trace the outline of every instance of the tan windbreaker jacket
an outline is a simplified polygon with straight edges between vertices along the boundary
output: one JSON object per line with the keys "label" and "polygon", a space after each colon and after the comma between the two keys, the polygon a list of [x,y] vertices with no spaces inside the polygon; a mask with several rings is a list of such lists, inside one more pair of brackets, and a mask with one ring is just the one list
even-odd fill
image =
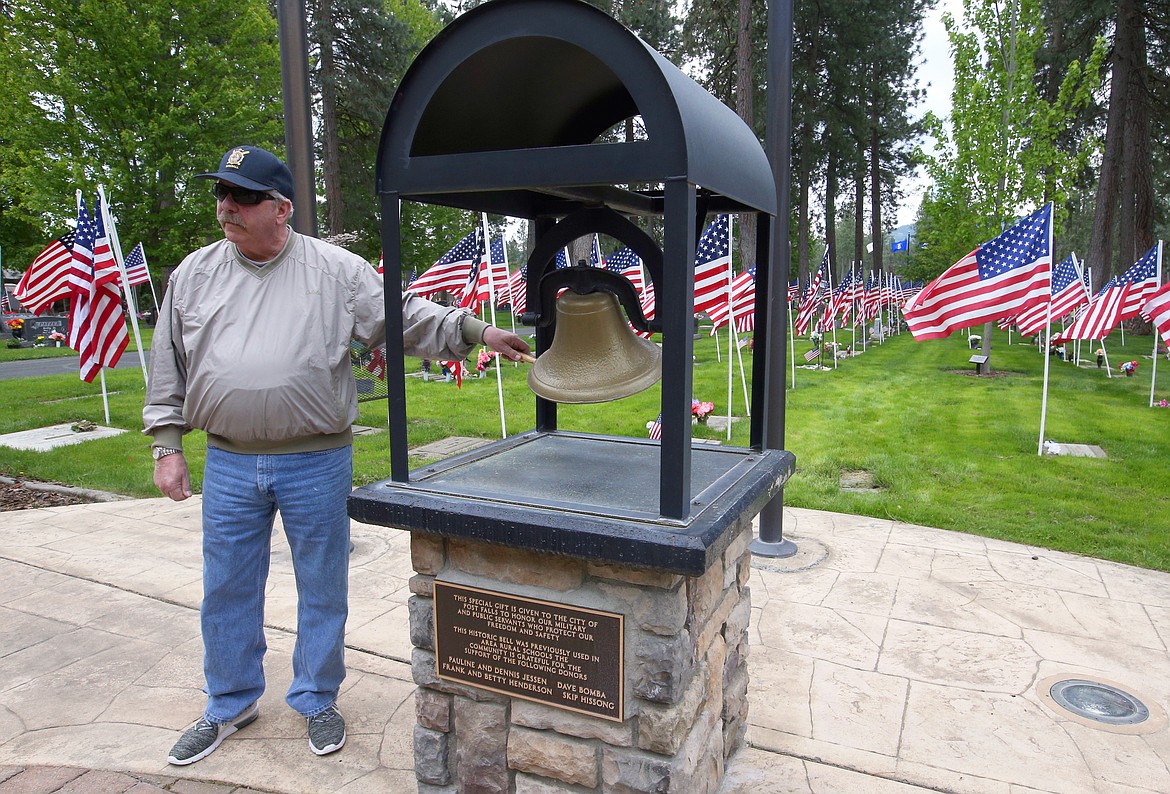
{"label": "tan windbreaker jacket", "polygon": [[[149,384],[143,413],[145,433],[154,437],[154,445],[180,447],[182,434],[195,427],[207,431],[209,445],[244,453],[282,453],[329,449],[348,444],[359,411],[350,355],[351,338],[373,347],[385,342],[383,283],[369,263],[342,248],[290,231],[288,243],[274,261],[258,267],[240,256],[235,245],[225,239],[191,253],[174,272],[162,303],[152,342]],[[448,309],[413,295],[403,295],[404,351],[413,356],[455,360],[463,359],[481,339],[485,324],[465,310]]]}

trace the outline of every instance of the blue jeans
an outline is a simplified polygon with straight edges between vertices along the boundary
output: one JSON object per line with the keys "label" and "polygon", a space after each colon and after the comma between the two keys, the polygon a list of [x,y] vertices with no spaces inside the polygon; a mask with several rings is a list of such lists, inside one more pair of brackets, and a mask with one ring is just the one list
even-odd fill
{"label": "blue jeans", "polygon": [[269,569],[271,537],[275,514],[279,509],[292,555],[298,597],[297,634],[293,656],[293,679],[285,701],[302,716],[310,717],[333,705],[344,677],[344,632],[347,610],[350,521],[345,501],[352,488],[352,446],[319,452],[272,455],[238,454],[211,447],[207,450],[202,499],[204,595],[201,608],[208,719],[217,723],[231,720],[260,697],[265,688],[263,662],[266,646],[263,624],[265,589]]}

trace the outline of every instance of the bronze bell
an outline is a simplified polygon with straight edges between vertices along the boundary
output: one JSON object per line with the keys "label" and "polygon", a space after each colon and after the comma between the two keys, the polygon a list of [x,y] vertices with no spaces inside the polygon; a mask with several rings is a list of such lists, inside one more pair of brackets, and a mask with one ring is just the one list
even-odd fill
{"label": "bronze bell", "polygon": [[657,382],[662,374],[661,351],[657,344],[635,335],[627,322],[616,297],[602,290],[584,296],[568,289],[557,299],[555,335],[549,349],[537,358],[528,375],[528,384],[532,391],[543,398],[560,403],[597,403],[615,400],[640,392]]}

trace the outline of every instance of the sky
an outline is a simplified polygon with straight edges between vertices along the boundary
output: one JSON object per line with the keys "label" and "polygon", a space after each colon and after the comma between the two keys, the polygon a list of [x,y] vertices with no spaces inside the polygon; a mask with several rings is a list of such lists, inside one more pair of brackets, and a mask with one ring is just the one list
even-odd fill
{"label": "sky", "polygon": [[[913,109],[913,118],[920,118],[929,110],[941,117],[949,116],[953,84],[953,70],[946,31],[941,20],[943,13],[948,11],[958,19],[962,18],[962,0],[938,0],[937,6],[928,12],[923,25],[922,53],[917,74],[920,86],[925,89],[925,101]],[[899,208],[895,225],[899,226],[914,222],[923,193],[929,183],[920,167],[918,175],[909,179],[907,195]]]}

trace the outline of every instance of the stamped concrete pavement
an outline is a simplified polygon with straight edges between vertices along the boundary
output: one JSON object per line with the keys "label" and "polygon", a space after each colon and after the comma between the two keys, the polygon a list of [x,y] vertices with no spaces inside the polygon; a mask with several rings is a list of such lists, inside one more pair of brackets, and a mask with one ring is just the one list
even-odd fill
{"label": "stamped concrete pavement", "polygon": [[[1170,701],[1170,575],[961,534],[862,517],[787,508],[785,528],[800,550],[793,559],[754,561],[749,747],[728,768],[724,794],[941,791],[980,794],[1170,791],[1170,735],[1165,714]],[[261,699],[261,718],[200,763],[180,769],[164,762],[173,739],[201,712],[199,503],[198,497],[183,503],[152,499],[0,513],[0,791],[414,792],[411,739],[415,721],[406,599],[411,571],[407,533],[355,523],[347,659],[350,672],[340,700],[350,731],[345,750],[319,759],[308,751],[304,722],[282,703],[290,677],[296,594],[287,544],[277,531],[267,601],[269,691]],[[1110,726],[1063,711],[1048,694],[1053,681],[1069,677],[1111,683],[1145,703],[1150,716],[1138,725]]]}

